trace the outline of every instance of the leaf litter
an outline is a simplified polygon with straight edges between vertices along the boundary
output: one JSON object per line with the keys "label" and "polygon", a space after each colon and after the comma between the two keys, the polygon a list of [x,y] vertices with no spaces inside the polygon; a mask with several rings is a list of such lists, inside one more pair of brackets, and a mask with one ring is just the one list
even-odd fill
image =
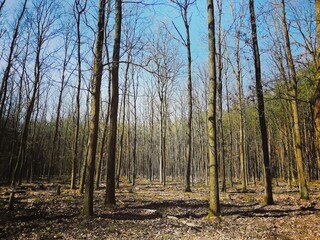
{"label": "leaf litter", "polygon": [[311,196],[310,200],[300,200],[298,188],[288,189],[285,184],[274,187],[274,195],[275,205],[267,206],[262,206],[263,191],[261,187],[252,186],[247,193],[243,193],[235,187],[228,189],[226,193],[220,193],[221,205],[221,216],[214,219],[207,219],[208,199],[208,187],[198,184],[192,187],[193,193],[184,193],[182,183],[171,182],[165,187],[158,183],[150,183],[143,180],[138,181],[138,185],[133,187],[123,180],[122,184],[116,192],[117,204],[114,208],[106,207],[104,203],[105,188],[94,192],[94,217],[84,218],[81,214],[83,196],[76,191],[69,190],[67,185],[61,185],[61,194],[57,195],[55,184],[35,183],[22,185],[15,194],[14,211],[7,210],[9,194],[11,190],[5,186],[0,187],[0,239],[7,239],[220,239],[320,239],[320,199],[319,182],[313,184],[310,188]]}

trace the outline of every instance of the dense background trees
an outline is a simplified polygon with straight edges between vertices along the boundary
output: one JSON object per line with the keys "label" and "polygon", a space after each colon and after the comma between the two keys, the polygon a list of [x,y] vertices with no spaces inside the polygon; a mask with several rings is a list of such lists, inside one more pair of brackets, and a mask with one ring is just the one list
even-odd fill
{"label": "dense background trees", "polygon": [[[299,185],[302,199],[308,197],[308,182],[319,179],[319,146],[310,99],[317,103],[317,83],[316,72],[319,67],[317,47],[315,2],[311,1],[283,0],[255,1],[255,20],[252,5],[250,15],[249,1],[214,1],[216,25],[212,27],[216,37],[214,57],[218,64],[213,69],[206,64],[208,51],[206,3],[198,1],[105,1],[105,19],[98,30],[99,6],[97,1],[85,0],[72,3],[43,0],[0,1],[0,180],[13,184],[40,179],[70,181],[70,188],[83,191],[85,185],[93,184],[94,174],[97,188],[100,182],[107,183],[106,203],[115,204],[115,188],[125,177],[134,184],[138,176],[161,182],[180,180],[186,178],[186,191],[196,182],[208,183],[209,170],[212,165],[209,161],[211,148],[208,142],[211,120],[217,135],[215,157],[218,165],[217,169],[223,191],[234,184],[240,184],[243,191],[251,184],[260,184],[271,172],[273,185],[285,180],[290,187]],[[212,106],[217,118],[212,118],[207,109],[212,102],[209,97],[211,89],[209,79],[214,69],[217,79],[217,103]],[[258,81],[257,58],[260,52],[262,85],[264,97],[263,103]],[[261,114],[258,109],[265,114],[266,132],[260,132]],[[101,97],[97,80],[97,68],[101,70]],[[254,46],[259,42],[259,50]]]}

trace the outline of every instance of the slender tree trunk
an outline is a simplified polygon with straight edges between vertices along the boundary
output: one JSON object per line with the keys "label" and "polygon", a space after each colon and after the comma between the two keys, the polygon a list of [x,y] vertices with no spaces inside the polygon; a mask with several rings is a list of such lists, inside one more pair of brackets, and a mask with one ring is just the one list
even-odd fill
{"label": "slender tree trunk", "polygon": [[[106,139],[108,126],[109,118],[109,105],[108,103],[107,112],[105,118],[104,127],[103,132],[101,145],[100,152],[97,164],[95,176],[95,190],[98,190],[100,185],[101,174],[101,170],[103,162],[103,161],[105,158]],[[108,89],[110,87],[110,83],[109,82],[109,86]]]}
{"label": "slender tree trunk", "polygon": [[[112,72],[108,71],[108,98],[107,111],[105,120],[103,133],[101,146],[100,153],[97,164],[95,179],[95,189],[98,190],[100,185],[101,177],[101,172],[102,164],[107,164],[103,161],[106,161],[106,154],[105,154],[107,142],[107,136],[109,123],[110,115],[111,95],[111,73]],[[105,55],[106,61],[110,61],[109,55],[108,42],[108,31],[105,30],[105,39],[104,43],[105,47]],[[109,1],[105,4],[107,4],[105,24],[106,28],[108,26],[111,12],[111,1]]]}
{"label": "slender tree trunk", "polygon": [[226,174],[225,165],[224,144],[224,138],[223,127],[222,116],[223,112],[222,105],[223,101],[222,100],[222,74],[223,70],[222,57],[223,59],[222,52],[222,28],[221,24],[222,12],[222,0],[218,0],[218,13],[219,11],[218,18],[218,53],[219,51],[218,58],[218,82],[217,89],[218,97],[217,101],[218,107],[218,134],[219,158],[219,162],[221,167],[221,171],[222,183],[221,191],[224,192],[226,191]]}
{"label": "slender tree trunk", "polygon": [[187,50],[188,68],[187,86],[188,90],[188,105],[189,107],[188,112],[188,116],[187,139],[187,143],[186,150],[187,148],[186,156],[187,160],[185,176],[185,192],[191,192],[190,179],[191,172],[192,152],[192,121],[193,115],[192,117],[193,109],[192,78],[192,60],[191,49],[190,32],[188,12],[189,5],[188,1],[185,1],[183,6],[181,10],[186,33],[186,40],[185,42]]}
{"label": "slender tree trunk", "polygon": [[120,146],[119,153],[119,158],[117,166],[116,177],[116,187],[119,188],[121,171],[121,166],[123,161],[124,155],[125,146],[124,143],[125,128],[125,124],[126,110],[127,112],[126,105],[127,100],[126,98],[128,90],[129,69],[130,67],[129,60],[129,54],[128,57],[127,61],[128,61],[125,72],[124,87],[123,91],[123,95],[122,104],[123,104],[122,111],[122,119],[121,128],[120,141],[119,148]]}
{"label": "slender tree trunk", "polygon": [[88,148],[89,150],[88,142],[85,149],[86,150],[85,155],[84,157],[83,155],[82,167],[81,165],[80,174],[79,189],[79,193],[82,194],[84,193],[85,182],[86,176],[86,169],[88,157]]}
{"label": "slender tree trunk", "polygon": [[[132,165],[130,160],[131,158],[131,131],[130,127],[128,127],[128,129],[126,133],[125,156],[125,157],[127,164],[127,178],[130,183],[131,183],[131,165]],[[127,113],[127,125],[129,126],[130,124],[130,106],[129,104],[130,100],[130,96],[128,96],[127,101],[127,105],[128,109]]]}
{"label": "slender tree trunk", "polygon": [[103,71],[102,56],[104,39],[105,19],[105,10],[106,0],[100,0],[99,5],[97,36],[95,49],[95,53],[93,71],[92,85],[91,112],[90,127],[89,131],[88,158],[86,166],[85,192],[83,202],[83,207],[82,214],[87,217],[93,215],[93,203],[94,181],[94,176],[96,156],[97,145],[98,139],[99,121],[100,101],[101,87],[101,83]]}
{"label": "slender tree trunk", "polygon": [[163,149],[163,131],[163,105],[161,98],[160,101],[160,137],[159,142],[160,140],[159,149],[159,178],[161,184],[163,181]]}
{"label": "slender tree trunk", "polygon": [[149,181],[152,182],[153,178],[153,167],[152,160],[154,157],[154,122],[154,98],[155,97],[151,96],[151,104],[150,108],[151,113],[150,120],[150,147],[149,164]]}
{"label": "slender tree trunk", "polygon": [[257,33],[256,24],[256,20],[254,8],[254,0],[249,0],[249,4],[251,25],[253,49],[255,68],[256,86],[256,91],[258,102],[258,108],[260,128],[262,145],[264,165],[265,190],[265,195],[264,204],[269,205],[274,204],[272,193],[272,179],[270,165],[269,160],[269,156],[267,127],[265,117],[264,98],[263,93],[263,89],[261,81],[261,72],[260,55],[259,51]]}
{"label": "slender tree trunk", "polygon": [[166,120],[167,122],[166,115],[166,108],[165,106],[167,101],[164,93],[162,92],[160,100],[160,136],[159,155],[159,170],[160,182],[165,186],[166,183],[165,174],[166,152]]}
{"label": "slender tree trunk", "polygon": [[237,71],[236,78],[237,76],[238,96],[238,100],[239,120],[239,148],[240,168],[240,173],[242,186],[242,190],[243,192],[247,191],[246,167],[245,158],[245,154],[244,127],[244,122],[242,96],[242,81],[240,65],[239,44],[240,39],[239,41],[240,36],[238,34],[237,39],[237,46],[236,55],[237,67]]}
{"label": "slender tree trunk", "polygon": [[110,130],[108,138],[108,148],[107,177],[106,189],[105,204],[109,204],[113,205],[116,203],[115,192],[115,169],[116,153],[117,131],[117,117],[118,113],[119,83],[119,70],[120,48],[121,33],[122,11],[122,0],[115,0],[115,8],[116,16],[115,21],[114,38],[114,42],[112,70],[112,93],[110,115]]}
{"label": "slender tree trunk", "polygon": [[[232,188],[233,184],[233,170],[232,172],[233,164],[233,135],[231,117],[230,109],[229,96],[229,92],[228,81],[226,78],[225,90],[226,88],[226,100],[227,110],[228,120],[229,130],[228,134],[229,140],[229,152],[228,156],[229,174],[229,179],[230,185]],[[227,71],[227,69],[224,70]],[[226,73],[225,75],[227,75]]]}
{"label": "slender tree trunk", "polygon": [[285,40],[286,52],[291,73],[291,78],[289,82],[289,94],[291,98],[291,105],[293,117],[293,121],[294,135],[295,143],[294,147],[296,150],[296,158],[298,175],[299,181],[300,197],[303,199],[308,199],[309,195],[304,171],[303,162],[302,148],[301,137],[299,122],[299,118],[297,98],[297,77],[295,68],[292,55],[288,29],[287,28],[285,5],[284,0],[282,0],[282,17],[284,32]]}
{"label": "slender tree trunk", "polygon": [[[134,104],[133,108],[134,114],[134,124],[133,149],[133,170],[132,179],[132,183],[133,187],[136,183],[137,169],[137,106],[138,88],[139,86],[138,77],[135,84],[135,82],[133,82],[133,92]],[[132,80],[134,77],[135,76],[132,76]],[[132,75],[134,75],[133,73]]]}
{"label": "slender tree trunk", "polygon": [[86,167],[88,156],[88,136],[87,131],[89,131],[89,114],[90,96],[91,95],[87,94],[86,101],[86,109],[83,127],[83,132],[81,142],[81,148],[79,151],[81,154],[81,159],[83,159],[82,162],[81,169],[79,169],[79,174],[80,178],[79,185],[79,193],[83,194],[84,193],[84,189],[86,172]]}
{"label": "slender tree trunk", "polygon": [[78,74],[77,78],[78,78],[76,98],[76,104],[75,123],[75,127],[73,143],[73,150],[71,164],[71,178],[70,189],[76,189],[77,168],[79,147],[79,142],[80,120],[80,100],[81,82],[82,78],[81,57],[81,33],[80,29],[81,25],[80,26],[81,20],[81,14],[85,11],[86,7],[87,0],[85,1],[85,5],[82,9],[79,1],[81,0],[76,0],[75,2],[74,9],[76,10],[75,14],[76,19],[77,37],[77,68]]}
{"label": "slender tree trunk", "polygon": [[208,217],[210,218],[214,216],[218,217],[220,214],[219,191],[218,171],[217,154],[216,124],[216,88],[217,83],[216,74],[216,64],[215,57],[216,53],[215,44],[215,32],[214,13],[214,9],[213,0],[207,0],[208,18],[208,34],[209,54],[208,58],[209,88],[208,118],[208,130],[209,152],[209,208]]}

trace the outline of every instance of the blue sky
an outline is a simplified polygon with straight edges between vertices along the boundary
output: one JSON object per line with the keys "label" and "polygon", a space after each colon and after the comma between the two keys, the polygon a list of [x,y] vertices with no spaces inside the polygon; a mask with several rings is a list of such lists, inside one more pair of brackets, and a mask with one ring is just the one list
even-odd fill
{"label": "blue sky", "polygon": [[[191,43],[193,62],[193,67],[195,68],[207,61],[207,8],[206,6],[207,2],[203,0],[197,0],[195,5],[191,7],[190,11],[191,21],[190,25],[191,37]],[[155,27],[163,22],[167,23],[173,35],[177,38],[179,37],[171,22],[173,21],[183,36],[185,35],[185,31],[180,14],[175,7],[165,5],[159,5],[149,9],[147,14],[150,18],[151,26]],[[263,18],[260,16],[261,12],[267,11],[269,7],[265,0],[258,0],[260,1],[255,1],[258,24],[260,51],[261,49],[262,64],[263,72],[266,77],[270,71],[270,65],[268,61],[268,52],[264,53],[268,42],[264,40],[266,28],[268,27],[268,22],[263,22]],[[229,29],[232,21],[231,22],[230,1],[239,6],[243,0],[223,0],[223,10],[222,23],[225,30]],[[18,3],[23,1],[21,0],[7,0],[6,6],[7,8],[7,20],[11,20],[16,11],[11,11],[13,8],[14,10]],[[309,1],[288,0],[292,5],[309,6]],[[246,32],[248,37],[250,37],[249,24],[248,19],[244,19],[244,32]],[[228,35],[228,46],[232,47],[234,44],[233,34],[232,33]],[[186,50],[182,45],[179,54],[181,54],[182,59],[186,59]],[[250,76],[246,73],[247,85],[250,85]],[[299,39],[299,36],[292,31],[292,38]],[[247,12],[248,0],[244,0],[245,7]],[[246,66],[245,71],[249,71],[252,66]],[[288,17],[290,21],[290,9],[288,6]],[[251,58],[250,54],[247,50],[246,57]],[[292,48],[297,52],[302,50],[296,47],[297,48]],[[93,3],[98,3],[98,0],[92,0]],[[279,2],[279,0],[271,0],[275,2]],[[248,64],[246,60],[243,64]],[[91,26],[95,26],[95,22],[94,24]]]}

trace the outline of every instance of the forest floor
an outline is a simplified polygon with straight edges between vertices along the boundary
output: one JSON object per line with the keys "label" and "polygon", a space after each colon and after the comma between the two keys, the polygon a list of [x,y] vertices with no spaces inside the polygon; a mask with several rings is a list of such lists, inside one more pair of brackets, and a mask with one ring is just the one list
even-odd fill
{"label": "forest floor", "polygon": [[175,183],[169,182],[165,188],[158,183],[149,183],[145,181],[139,181],[135,187],[130,187],[129,183],[122,183],[120,189],[116,190],[117,205],[113,208],[104,207],[104,189],[95,192],[94,205],[95,216],[89,219],[81,217],[82,196],[75,191],[69,190],[67,185],[61,185],[61,194],[57,195],[57,185],[40,183],[24,184],[17,190],[13,211],[7,210],[10,187],[0,186],[0,239],[220,239],[320,239],[320,183],[310,183],[311,199],[307,201],[299,199],[298,187],[290,189],[284,184],[274,188],[274,195],[275,205],[269,206],[262,206],[263,191],[262,187],[249,186],[248,192],[243,193],[235,187],[228,189],[227,193],[221,193],[221,217],[214,219],[207,219],[208,201],[208,187],[201,185],[194,185],[191,193],[184,193],[182,183]]}

